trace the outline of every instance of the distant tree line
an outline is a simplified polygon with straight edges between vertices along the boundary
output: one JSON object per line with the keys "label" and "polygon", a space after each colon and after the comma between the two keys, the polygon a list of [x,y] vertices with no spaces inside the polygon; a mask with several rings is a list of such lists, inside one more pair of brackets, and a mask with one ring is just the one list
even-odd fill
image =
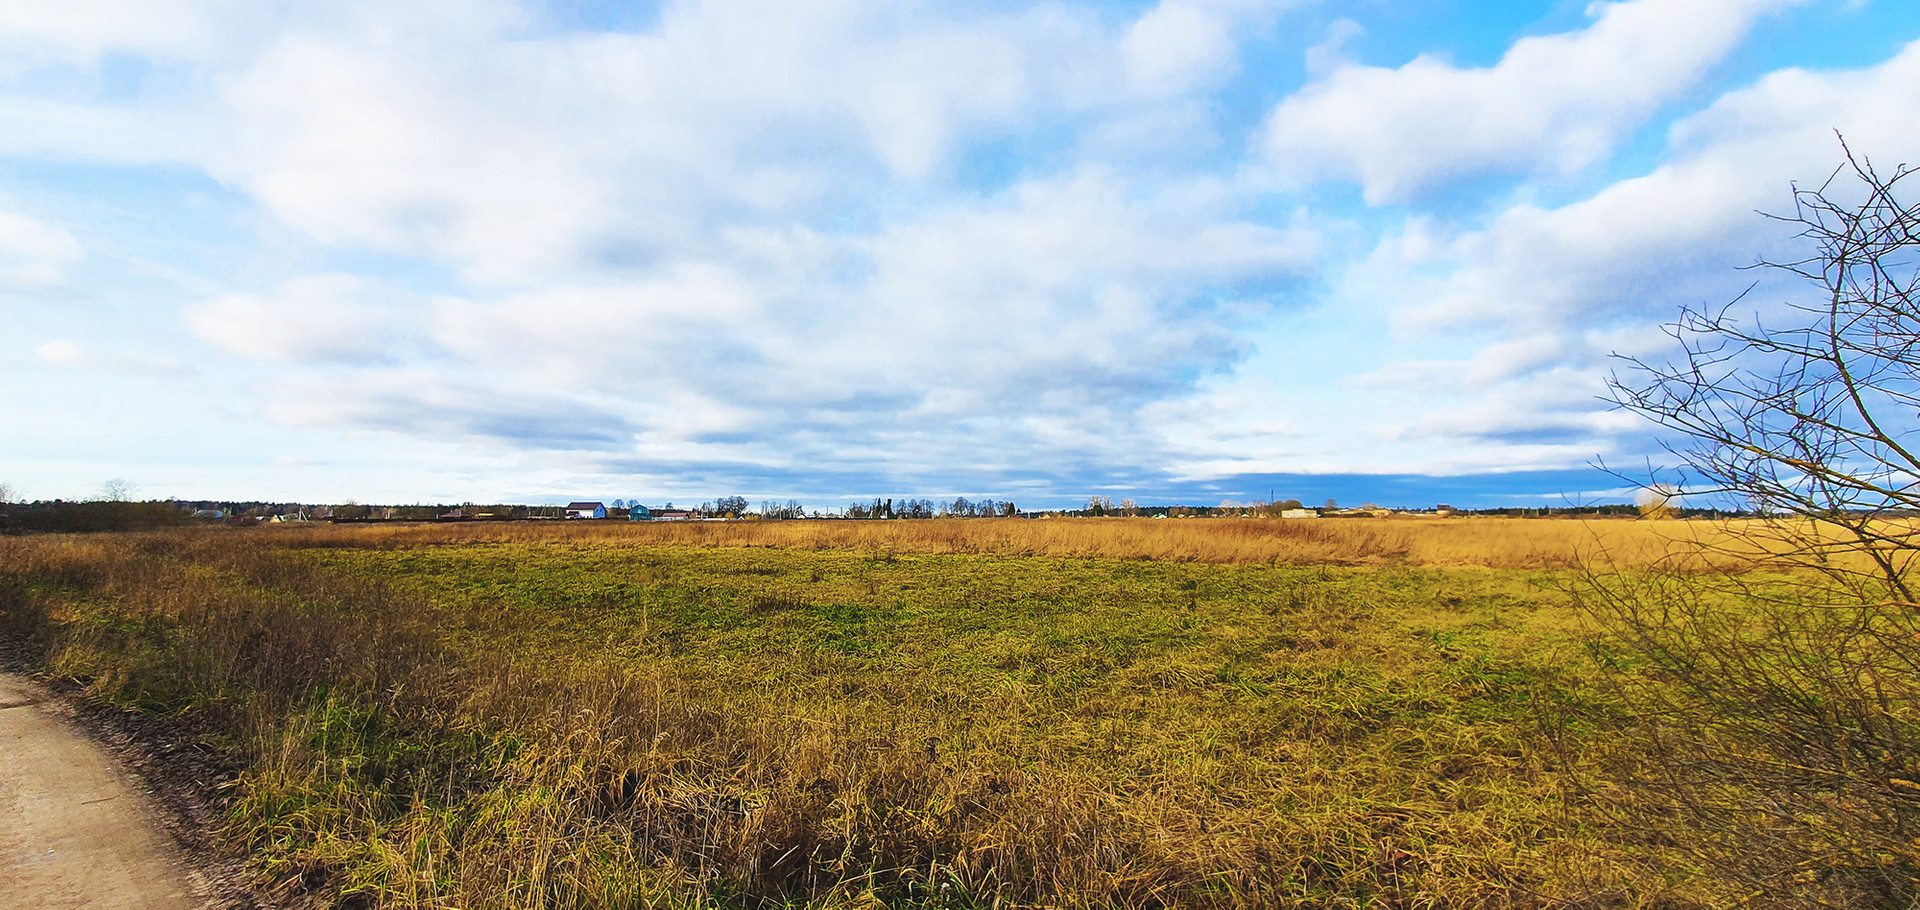
{"label": "distant tree line", "polygon": [[849,519],[905,519],[1015,517],[1020,514],[1015,504],[1010,501],[999,501],[989,498],[973,501],[960,496],[953,500],[939,502],[923,498],[886,499],[876,498],[869,503],[858,503],[847,506],[841,514]]}
{"label": "distant tree line", "polygon": [[74,501],[55,500],[32,502],[0,502],[0,532],[84,532],[141,530],[187,524],[193,522],[192,513],[167,502],[139,502],[104,500]]}
{"label": "distant tree line", "polygon": [[695,510],[706,517],[740,517],[749,513],[749,502],[745,497],[736,495],[721,498],[712,502],[704,502]]}
{"label": "distant tree line", "polygon": [[[269,520],[400,521],[559,520],[566,514],[558,505],[476,504],[369,505],[351,501],[337,505],[258,501],[131,501],[132,484],[113,479],[92,500],[20,502],[11,488],[0,483],[0,532],[130,530],[200,522],[251,524]],[[1021,512],[1013,502],[991,498],[939,500],[921,497],[885,498],[850,504],[835,512],[808,511],[798,500],[762,501],[755,508],[745,496],[733,495],[704,502],[689,511],[697,518],[776,520],[835,518],[862,520],[1008,517],[1277,517],[1304,509],[1329,517],[1368,517],[1381,511],[1371,503],[1343,511],[1332,498],[1315,510],[1294,498],[1213,506],[1179,505],[1142,506],[1133,497],[1090,496],[1083,508]],[[1467,515],[1527,518],[1616,517],[1745,518],[1759,513],[1724,508],[1680,507],[1665,502],[1650,512],[1646,505],[1622,504],[1458,510],[1442,505],[1426,511]],[[637,499],[613,499],[607,517],[624,520],[642,502]],[[671,501],[659,508],[673,509]]]}
{"label": "distant tree line", "polygon": [[[1459,514],[1524,518],[1579,517],[1591,516],[1604,517],[1644,517],[1650,512],[1646,506],[1633,504],[1606,504],[1602,505],[1563,507],[1514,507],[1459,511]],[[1723,508],[1663,506],[1659,512],[1660,516],[1693,519],[1750,518],[1759,514],[1749,510]]]}

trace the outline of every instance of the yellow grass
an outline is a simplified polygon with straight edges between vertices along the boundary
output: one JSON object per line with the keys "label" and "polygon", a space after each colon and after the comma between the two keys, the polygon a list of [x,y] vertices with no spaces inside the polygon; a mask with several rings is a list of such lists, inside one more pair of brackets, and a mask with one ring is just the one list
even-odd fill
{"label": "yellow grass", "polygon": [[365,547],[406,547],[473,543],[560,542],[790,548],[895,553],[1078,557],[1234,564],[1267,563],[1303,565],[1398,565],[1428,567],[1563,568],[1593,557],[1617,566],[1647,566],[1668,558],[1681,540],[1703,540],[1734,548],[1742,538],[1743,522],[1467,518],[1285,519],[1042,519],[839,521],[835,520],[632,523],[610,521],[423,524],[282,529],[279,533],[309,536],[302,544]]}
{"label": "yellow grass", "polygon": [[1663,881],[1642,870],[1638,829],[1617,829],[1577,788],[1617,706],[1579,646],[1582,619],[1564,588],[1582,558],[1652,567],[1696,539],[1733,547],[1744,528],[1711,522],[1498,519],[1112,519],[661,523],[558,522],[280,526],[131,535],[0,537],[0,633],[35,642],[50,671],[85,680],[96,698],[219,721],[241,767],[227,833],[256,857],[261,877],[314,898],[386,906],[611,906],[1232,908],[1258,906],[1672,906],[1721,894],[1717,883]]}

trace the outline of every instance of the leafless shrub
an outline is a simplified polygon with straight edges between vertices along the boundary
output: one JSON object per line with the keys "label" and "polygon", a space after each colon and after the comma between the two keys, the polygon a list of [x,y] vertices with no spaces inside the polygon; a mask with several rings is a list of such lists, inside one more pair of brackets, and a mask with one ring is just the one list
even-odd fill
{"label": "leafless shrub", "polygon": [[1688,494],[1734,496],[1768,516],[1744,528],[1749,548],[1769,553],[1774,572],[1714,572],[1703,541],[1677,554],[1692,570],[1591,571],[1577,593],[1611,633],[1600,653],[1618,666],[1631,712],[1617,722],[1632,744],[1619,771],[1627,796],[1617,804],[1670,857],[1748,889],[1741,898],[1757,906],[1908,906],[1920,897],[1920,616],[1909,577],[1920,548],[1914,517],[1920,506],[1920,298],[1920,206],[1901,198],[1914,171],[1903,166],[1886,175],[1849,151],[1846,165],[1818,189],[1796,188],[1794,213],[1782,217],[1813,250],[1804,260],[1761,263],[1816,285],[1819,302],[1793,307],[1790,327],[1741,322],[1727,309],[1688,312],[1671,328],[1683,355],[1671,365],[1637,362],[1612,384],[1615,402],[1679,433],[1678,456]]}

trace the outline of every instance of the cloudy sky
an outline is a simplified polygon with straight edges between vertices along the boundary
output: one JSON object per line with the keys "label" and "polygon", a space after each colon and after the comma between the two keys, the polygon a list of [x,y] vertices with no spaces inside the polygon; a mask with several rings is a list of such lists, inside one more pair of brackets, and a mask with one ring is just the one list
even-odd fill
{"label": "cloudy sky", "polygon": [[7,0],[0,26],[0,481],[29,498],[82,497],[121,477],[146,496],[392,501],[793,498],[821,507],[870,496],[991,497],[1038,505],[1131,495],[1151,503],[1286,498],[1495,505],[1588,499],[1618,484],[1588,466],[1640,460],[1654,444],[1641,422],[1600,402],[1613,353],[1659,357],[1678,306],[1729,301],[1757,277],[1735,268],[1792,246],[1758,211],[1787,208],[1790,181],[1819,183],[1840,160],[1836,131],[1877,163],[1920,162],[1920,5],[1906,0],[1361,0],[939,3],[916,0],[538,0],[259,2],[241,0]]}

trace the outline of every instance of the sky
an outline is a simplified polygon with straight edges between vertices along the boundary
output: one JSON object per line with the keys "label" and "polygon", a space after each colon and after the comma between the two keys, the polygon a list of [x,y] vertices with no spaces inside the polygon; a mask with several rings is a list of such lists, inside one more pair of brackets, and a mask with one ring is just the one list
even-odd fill
{"label": "sky", "polygon": [[1564,505],[1630,499],[1627,483],[1594,467],[1657,464],[1660,437],[1603,398],[1620,356],[1663,360],[1680,306],[1789,302],[1804,290],[1740,267],[1796,252],[1791,231],[1757,213],[1789,210],[1792,186],[1823,182],[1848,146],[1883,167],[1920,160],[1920,5],[1904,0],[1630,0],[1587,3],[1480,0],[1161,0],[1150,2],[392,0],[7,0],[0,16],[0,478],[18,498],[81,498],[120,478],[141,497],[341,502],[795,499],[819,509],[880,496],[1008,498],[1024,506],[1075,505],[1094,495],[1189,504],[1292,498],[1405,505]]}

